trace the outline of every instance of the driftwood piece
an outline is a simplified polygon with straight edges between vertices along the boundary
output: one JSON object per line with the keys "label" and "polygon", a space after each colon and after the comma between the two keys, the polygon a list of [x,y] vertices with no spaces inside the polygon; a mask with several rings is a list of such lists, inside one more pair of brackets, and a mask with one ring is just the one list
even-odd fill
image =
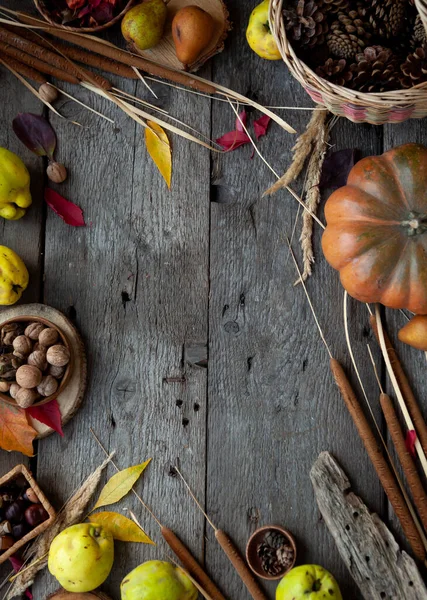
{"label": "driftwood piece", "polygon": [[365,599],[370,600],[427,600],[427,590],[415,563],[409,555],[400,549],[392,534],[376,514],[372,514],[362,500],[351,491],[351,485],[346,475],[330,453],[322,452],[312,467],[310,475],[319,508],[326,524],[335,541],[340,554]]}

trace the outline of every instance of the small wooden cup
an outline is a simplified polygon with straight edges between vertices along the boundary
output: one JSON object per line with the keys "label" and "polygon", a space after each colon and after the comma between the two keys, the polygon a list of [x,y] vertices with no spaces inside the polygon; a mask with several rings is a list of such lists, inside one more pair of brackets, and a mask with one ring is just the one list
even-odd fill
{"label": "small wooden cup", "polygon": [[[18,322],[39,322],[47,327],[55,329],[58,333],[63,344],[70,352],[70,360],[58,387],[55,393],[47,397],[43,397],[39,400],[35,402],[32,406],[40,406],[49,402],[58,396],[65,388],[71,375],[73,358],[70,346],[68,340],[61,330],[54,324],[50,321],[42,317],[27,316],[23,315],[7,320],[2,323],[1,327],[9,323]],[[18,406],[15,399],[6,393],[0,392],[0,399],[12,406]]]}
{"label": "small wooden cup", "polygon": [[28,483],[28,487],[31,487],[40,501],[41,504],[50,517],[44,521],[15,543],[12,547],[0,554],[0,564],[6,561],[11,556],[17,552],[17,550],[39,535],[49,527],[56,517],[56,513],[48,500],[36,482],[31,473],[23,464],[19,464],[6,474],[0,478],[0,487],[10,482],[15,479],[20,475],[24,476]]}
{"label": "small wooden cup", "polygon": [[[295,539],[289,531],[277,525],[267,525],[257,529],[248,540],[246,548],[246,559],[249,566],[255,575],[264,579],[271,580],[277,580],[281,578],[294,567],[296,561],[297,551]],[[257,553],[257,547],[263,540],[266,533],[271,532],[269,531],[279,533],[283,535],[292,547],[294,555],[292,563],[290,567],[277,575],[270,575],[265,572],[262,567],[261,560]]]}
{"label": "small wooden cup", "polygon": [[34,3],[37,9],[47,22],[62,29],[62,30],[67,31],[85,33],[92,33],[104,30],[110,27],[121,20],[135,2],[135,0],[128,0],[121,12],[119,13],[109,21],[94,27],[76,27],[64,25],[56,21],[52,18],[50,10],[47,8],[45,0],[34,0]]}

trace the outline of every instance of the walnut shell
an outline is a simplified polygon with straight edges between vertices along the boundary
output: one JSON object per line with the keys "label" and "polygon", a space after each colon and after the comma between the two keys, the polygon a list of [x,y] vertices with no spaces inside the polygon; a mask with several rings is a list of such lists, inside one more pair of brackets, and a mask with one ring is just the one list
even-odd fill
{"label": "walnut shell", "polygon": [[16,374],[16,381],[18,385],[26,389],[31,389],[37,387],[40,383],[42,379],[42,372],[36,367],[32,365],[23,365],[17,369]]}
{"label": "walnut shell", "polygon": [[25,330],[25,336],[29,337],[30,339],[35,341],[38,339],[39,335],[45,328],[45,326],[41,323],[37,322],[33,322],[28,325]]}
{"label": "walnut shell", "polygon": [[68,349],[64,346],[59,344],[50,347],[47,352],[47,360],[49,364],[56,366],[64,366],[68,364],[70,359],[70,353]]}
{"label": "walnut shell", "polygon": [[27,363],[28,364],[36,367],[42,371],[45,371],[47,368],[46,351],[38,349],[40,350],[35,350],[28,356]]}
{"label": "walnut shell", "polygon": [[41,84],[38,90],[39,94],[42,98],[44,100],[49,103],[52,103],[57,100],[58,96],[58,93],[56,89],[52,86],[47,83],[42,83],[44,84]]}
{"label": "walnut shell", "polygon": [[47,347],[54,345],[57,341],[59,337],[58,331],[56,329],[50,328],[45,328],[40,334],[38,337],[38,341],[42,346]]}
{"label": "walnut shell", "polygon": [[48,366],[47,374],[52,376],[56,378],[57,379],[61,379],[63,376],[65,372],[65,366],[60,366],[62,367],[51,365]]}
{"label": "walnut shell", "polygon": [[15,352],[20,353],[17,356],[21,355],[26,356],[30,354],[32,350],[33,345],[31,339],[25,335],[20,335],[14,339],[12,344]]}
{"label": "walnut shell", "polygon": [[39,393],[34,389],[28,389],[21,387],[19,391],[16,394],[15,399],[17,404],[22,408],[27,408],[33,404],[39,397]]}
{"label": "walnut shell", "polygon": [[42,378],[41,383],[37,386],[37,390],[40,395],[47,397],[53,394],[57,391],[59,385],[57,380],[51,375],[47,375]]}
{"label": "walnut shell", "polygon": [[62,183],[67,177],[67,171],[64,165],[60,163],[54,162],[50,162],[46,170],[47,175],[50,180],[56,183]]}
{"label": "walnut shell", "polygon": [[10,387],[9,392],[10,396],[14,399],[16,399],[16,396],[18,392],[21,388],[16,382],[13,382]]}
{"label": "walnut shell", "polygon": [[5,393],[9,391],[12,384],[10,383],[12,382],[4,381],[0,381],[0,392]]}
{"label": "walnut shell", "polygon": [[1,329],[1,335],[0,337],[2,345],[11,345],[16,337],[23,333],[24,327],[20,323],[12,322],[13,323],[8,323],[4,325]]}

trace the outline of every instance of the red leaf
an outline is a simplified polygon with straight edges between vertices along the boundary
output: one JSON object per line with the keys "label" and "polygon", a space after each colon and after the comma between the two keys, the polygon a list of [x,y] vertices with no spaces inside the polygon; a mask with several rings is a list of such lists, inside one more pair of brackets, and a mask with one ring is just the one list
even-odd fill
{"label": "red leaf", "polygon": [[68,224],[74,226],[85,226],[85,224],[82,209],[73,203],[67,200],[51,188],[45,188],[45,200],[48,205],[55,212]]}
{"label": "red leaf", "polygon": [[406,447],[411,456],[415,458],[416,455],[415,450],[415,444],[417,437],[415,430],[408,430],[405,441]]}
{"label": "red leaf", "polygon": [[221,137],[216,140],[218,144],[222,146],[225,151],[230,151],[234,150],[243,145],[251,142],[248,136],[245,132],[236,131],[232,131],[225,134]]}
{"label": "red leaf", "polygon": [[266,135],[268,126],[271,119],[268,115],[264,115],[259,118],[260,119],[255,120],[253,124],[255,133],[256,139],[258,139],[263,136]]}
{"label": "red leaf", "polygon": [[85,1],[87,0],[66,0],[67,5],[71,10],[75,10],[81,8],[85,5]]}
{"label": "red leaf", "polygon": [[[19,557],[15,555],[13,555],[9,557],[9,561],[11,562],[12,566],[12,567],[15,572],[16,573],[20,571],[24,564],[24,561]],[[29,589],[25,589],[25,594],[29,600],[33,600],[33,596]]]}
{"label": "red leaf", "polygon": [[236,130],[240,132],[244,132],[244,129],[243,124],[246,128],[247,118],[247,114],[245,110],[244,110],[239,114],[239,118],[236,118],[236,122],[235,126]]}
{"label": "red leaf", "polygon": [[33,418],[48,426],[53,429],[62,436],[64,435],[62,428],[62,421],[59,406],[57,400],[53,398],[53,400],[43,405],[39,406],[32,406],[26,409],[27,413]]}

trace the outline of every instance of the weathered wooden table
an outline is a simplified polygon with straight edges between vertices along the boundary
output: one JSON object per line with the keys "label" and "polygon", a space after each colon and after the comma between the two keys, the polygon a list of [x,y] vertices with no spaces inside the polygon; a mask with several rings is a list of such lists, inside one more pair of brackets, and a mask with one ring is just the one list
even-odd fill
{"label": "weathered wooden table", "polygon": [[[89,384],[84,405],[66,429],[64,438],[54,435],[40,442],[30,464],[43,488],[58,507],[104,457],[88,431],[92,426],[123,467],[154,457],[138,489],[163,523],[174,529],[199,557],[230,599],[249,597],[184,488],[170,469],[177,462],[214,522],[230,533],[243,551],[250,533],[259,525],[275,522],[287,526],[297,537],[300,561],[320,563],[336,574],[346,599],[360,599],[318,514],[308,471],[321,450],[331,450],[350,476],[359,495],[399,533],[377,479],[328,370],[327,354],[315,327],[301,287],[293,287],[295,273],[286,242],[297,215],[297,204],[286,192],[262,200],[261,194],[272,182],[272,174],[248,147],[219,156],[173,135],[173,186],[169,192],[147,154],[142,128],[107,102],[81,89],[72,93],[115,120],[114,126],[66,99],[59,103],[60,112],[81,122],[82,128],[49,114],[59,140],[57,158],[69,167],[70,177],[58,190],[85,210],[87,228],[69,227],[44,205],[45,165],[18,141],[10,124],[18,112],[41,112],[42,106],[10,73],[0,70],[0,144],[20,154],[31,170],[34,204],[23,221],[0,223],[0,241],[20,253],[30,270],[31,282],[22,302],[44,302],[65,312],[76,324],[85,338],[89,361]],[[244,31],[253,2],[228,1],[234,27],[223,53],[212,60],[202,74],[269,105],[310,107],[312,103],[281,62],[263,62],[247,47]],[[337,276],[322,258],[317,230],[315,247],[317,260],[308,288],[335,356],[350,368],[342,326],[342,291]],[[228,105],[155,84],[160,105],[212,138],[232,129],[235,117]],[[356,125],[341,119],[332,131],[335,148],[357,147],[365,154],[378,153],[400,143],[426,140],[424,121],[384,127]],[[145,559],[165,558],[167,552],[154,523],[131,495],[126,501],[155,540],[158,547],[118,543],[114,570],[104,588],[117,600],[121,578]],[[379,419],[376,384],[366,351],[368,341],[380,359],[368,325],[366,307],[351,302],[351,328],[357,360]],[[294,138],[273,125],[259,147],[278,172],[289,164]],[[423,353],[400,349],[421,400],[425,376]],[[47,571],[34,587],[36,600],[44,598],[57,587]],[[300,132],[310,116],[309,111],[279,111]],[[121,89],[150,98],[142,83],[121,80]],[[23,460],[21,455],[1,453],[0,473]],[[387,311],[388,327],[395,331],[404,318]],[[9,7],[31,9],[32,1],[6,1]],[[276,585],[268,585],[271,599]]]}

